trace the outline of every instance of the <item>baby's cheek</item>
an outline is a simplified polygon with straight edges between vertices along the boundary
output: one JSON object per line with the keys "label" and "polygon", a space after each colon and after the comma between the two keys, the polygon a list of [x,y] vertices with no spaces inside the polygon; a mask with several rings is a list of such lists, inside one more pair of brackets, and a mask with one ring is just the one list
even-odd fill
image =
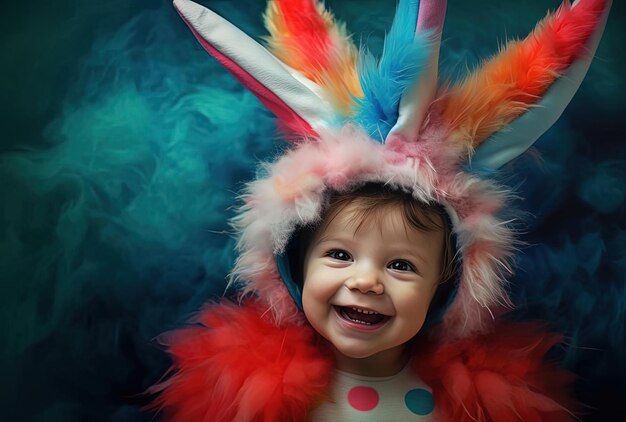
{"label": "baby's cheek", "polygon": [[336,277],[333,277],[333,272],[325,269],[315,271],[309,275],[305,275],[305,280],[303,290],[303,297],[305,293],[312,298],[323,301],[329,300],[335,293],[337,289]]}
{"label": "baby's cheek", "polygon": [[303,311],[306,318],[314,327],[315,325],[315,317],[314,319],[315,311],[315,306],[314,302],[311,297],[307,292],[306,287],[303,291],[302,298]]}
{"label": "baby's cheek", "polygon": [[413,288],[409,289],[406,289],[397,293],[394,299],[394,307],[396,308],[396,312],[407,318],[409,320],[417,320],[425,318],[432,296],[431,292],[426,289]]}
{"label": "baby's cheek", "polygon": [[310,313],[319,313],[320,308],[324,306],[327,301],[327,294],[325,291],[323,284],[315,280],[309,280],[304,282],[302,297],[303,308],[308,319]]}
{"label": "baby's cheek", "polygon": [[302,299],[304,315],[315,331],[323,337],[328,338],[326,331],[326,327],[328,320],[328,306],[326,306],[325,302],[319,299],[315,296],[315,292],[304,287]]}

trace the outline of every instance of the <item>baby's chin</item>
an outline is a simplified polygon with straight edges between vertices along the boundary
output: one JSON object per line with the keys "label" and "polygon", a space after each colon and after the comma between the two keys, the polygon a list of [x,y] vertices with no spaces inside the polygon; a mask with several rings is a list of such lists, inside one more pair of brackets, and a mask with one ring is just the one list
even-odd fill
{"label": "baby's chin", "polygon": [[337,348],[335,345],[335,350],[342,355],[347,358],[354,359],[364,359],[369,358],[377,354],[379,351],[360,350],[353,348]]}
{"label": "baby's chin", "polygon": [[339,347],[335,346],[336,367],[341,371],[365,376],[380,377],[384,377],[394,375],[401,371],[408,360],[408,355],[406,352],[406,344],[402,344],[391,348],[368,348],[347,347],[344,345]]}
{"label": "baby's chin", "polygon": [[346,358],[355,359],[363,359],[372,358],[382,353],[389,351],[389,352],[399,346],[391,347],[393,348],[381,347],[372,347],[372,345],[355,344],[351,344],[352,342],[343,343],[338,344],[331,341],[331,344],[336,352]]}

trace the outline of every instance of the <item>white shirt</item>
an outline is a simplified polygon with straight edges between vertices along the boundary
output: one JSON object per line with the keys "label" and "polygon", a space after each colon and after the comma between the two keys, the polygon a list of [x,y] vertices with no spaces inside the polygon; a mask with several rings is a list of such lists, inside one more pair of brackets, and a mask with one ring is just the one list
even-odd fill
{"label": "white shirt", "polygon": [[374,421],[378,422],[391,421],[395,422],[410,421],[433,421],[431,415],[434,409],[434,401],[431,390],[427,385],[416,376],[410,365],[406,365],[398,374],[387,377],[369,377],[352,374],[337,370],[331,387],[331,400],[324,402],[312,412],[310,420],[315,422],[326,421]]}

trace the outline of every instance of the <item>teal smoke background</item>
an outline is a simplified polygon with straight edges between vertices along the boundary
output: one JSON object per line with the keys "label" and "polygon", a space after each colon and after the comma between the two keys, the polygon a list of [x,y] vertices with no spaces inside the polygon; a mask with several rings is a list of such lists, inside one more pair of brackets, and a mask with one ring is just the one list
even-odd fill
{"label": "teal smoke background", "polygon": [[[160,333],[178,326],[206,301],[223,293],[225,278],[233,262],[233,243],[227,223],[242,183],[254,177],[256,161],[273,157],[282,146],[277,140],[271,115],[200,48],[167,0],[62,0],[18,3],[2,6],[2,85],[0,156],[0,360],[0,419],[10,421],[149,421],[154,416],[140,410],[150,399],[141,393],[165,372],[169,360],[153,339]],[[512,289],[519,307],[515,317],[541,319],[565,335],[566,346],[553,355],[580,377],[574,392],[589,408],[582,420],[595,420],[624,412],[626,388],[626,252],[626,164],[623,6],[616,1],[602,42],[584,85],[558,123],[538,141],[536,150],[509,164],[500,177],[525,199],[517,202],[526,247],[521,252]],[[449,0],[441,64],[444,73],[452,79],[494,51],[505,38],[524,36],[556,1],[534,0],[510,2]],[[394,1],[330,0],[326,3],[373,51],[378,51],[393,14]],[[264,34],[260,18],[265,2],[252,0],[203,2],[257,38]]]}

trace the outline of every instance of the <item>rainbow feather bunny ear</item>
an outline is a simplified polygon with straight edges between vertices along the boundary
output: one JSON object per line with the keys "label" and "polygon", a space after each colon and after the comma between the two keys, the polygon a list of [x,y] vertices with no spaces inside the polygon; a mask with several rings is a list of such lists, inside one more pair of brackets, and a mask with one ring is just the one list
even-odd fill
{"label": "rainbow feather bunny ear", "polygon": [[[294,132],[306,135],[315,135],[317,129],[327,126],[329,122],[336,118],[333,108],[323,95],[322,86],[298,72],[294,66],[289,66],[229,22],[213,12],[193,2],[186,0],[174,0],[174,5],[202,46],[242,83],[246,87],[259,98],[261,102],[277,116],[285,127]],[[339,35],[342,28],[333,25],[332,21],[324,20],[323,14],[316,15],[310,16],[317,24],[315,31],[324,32],[324,38],[316,40],[323,47],[334,41],[341,42],[346,40],[332,40],[332,33]],[[333,61],[321,62],[325,68]],[[309,6],[309,12],[318,12],[322,9],[312,10]],[[312,39],[323,34],[312,34]],[[350,46],[344,48],[349,51]]]}
{"label": "rainbow feather bunny ear", "polygon": [[322,3],[314,0],[269,0],[264,20],[271,35],[267,38],[267,49],[215,13],[189,0],[174,0],[175,7],[203,47],[276,114],[283,126],[296,135],[315,136],[319,130],[340,126],[351,120],[364,128],[372,138],[382,143],[390,131],[401,132],[418,128],[436,89],[438,51],[446,1],[421,1],[418,20],[418,0],[400,0],[392,28],[385,41],[382,57],[378,60],[365,50],[359,52],[346,33],[344,25],[335,21]]}
{"label": "rainbow feather bunny ear", "polygon": [[510,42],[497,54],[459,83],[443,90],[436,97],[438,56],[446,5],[446,0],[400,0],[391,29],[385,40],[382,57],[378,60],[365,50],[358,51],[347,34],[344,25],[337,22],[321,2],[314,0],[269,0],[264,20],[270,33],[265,48],[215,13],[189,0],[174,0],[174,5],[204,48],[232,73],[278,117],[282,125],[297,137],[316,137],[319,131],[352,122],[363,128],[371,138],[382,143],[395,138],[411,142],[418,140],[426,117],[434,100],[441,115],[440,121],[448,130],[446,142],[464,147],[474,169],[496,169],[525,151],[558,119],[582,82],[601,37],[611,4],[610,0],[581,0],[572,5],[567,1],[553,14],[546,17],[525,40]]}
{"label": "rainbow feather bunny ear", "polygon": [[495,56],[485,62],[460,83],[446,90],[439,98],[442,103],[442,114],[450,132],[448,141],[465,145],[471,154],[475,150],[470,162],[471,167],[478,170],[494,170],[526,151],[536,140],[556,122],[578,89],[589,67],[602,35],[611,4],[610,0],[581,0],[572,5],[565,1],[556,12],[549,15],[537,25],[534,31],[521,41],[511,41]]}

